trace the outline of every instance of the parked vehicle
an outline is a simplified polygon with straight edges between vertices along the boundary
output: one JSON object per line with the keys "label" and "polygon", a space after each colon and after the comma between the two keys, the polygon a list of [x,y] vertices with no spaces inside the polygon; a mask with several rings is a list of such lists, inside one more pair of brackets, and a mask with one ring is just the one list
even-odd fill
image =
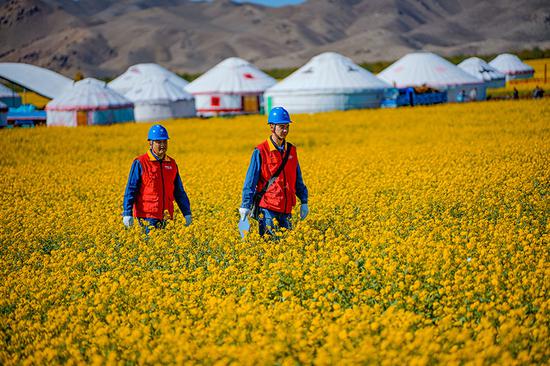
{"label": "parked vehicle", "polygon": [[382,101],[381,108],[393,108],[402,106],[428,105],[448,102],[447,101],[447,91],[441,91],[423,86],[421,87],[393,88],[386,91],[384,100]]}

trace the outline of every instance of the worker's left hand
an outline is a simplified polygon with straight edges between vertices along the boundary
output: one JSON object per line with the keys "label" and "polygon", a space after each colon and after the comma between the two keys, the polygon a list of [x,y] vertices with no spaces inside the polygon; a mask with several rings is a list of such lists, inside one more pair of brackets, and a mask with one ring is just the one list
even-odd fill
{"label": "worker's left hand", "polygon": [[303,220],[306,218],[309,212],[309,209],[307,204],[301,204],[300,211],[300,219]]}
{"label": "worker's left hand", "polygon": [[134,218],[131,216],[123,216],[123,223],[125,227],[129,228],[133,225],[134,221]]}
{"label": "worker's left hand", "polygon": [[186,220],[185,226],[187,226],[191,225],[192,221],[192,216],[190,215],[185,215],[185,222]]}

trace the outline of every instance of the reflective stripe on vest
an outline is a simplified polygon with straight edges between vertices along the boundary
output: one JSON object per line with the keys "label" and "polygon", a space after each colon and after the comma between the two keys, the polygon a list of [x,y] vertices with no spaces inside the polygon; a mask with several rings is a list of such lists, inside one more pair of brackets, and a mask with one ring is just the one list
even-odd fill
{"label": "reflective stripe on vest", "polygon": [[[287,214],[291,213],[292,209],[296,203],[296,177],[298,162],[298,158],[296,152],[296,148],[292,145],[288,160],[283,170],[278,177],[269,187],[260,202],[259,206],[273,211]],[[281,164],[284,156],[268,139],[256,147],[259,151],[261,160],[261,168],[260,175],[256,189],[257,192],[261,190],[267,182],[273,175]]]}
{"label": "reflective stripe on vest", "polygon": [[142,166],[141,185],[140,183],[139,192],[134,205],[134,216],[141,218],[153,218],[161,220],[164,219],[164,212],[168,212],[170,218],[173,218],[174,207],[173,203],[174,199],[174,183],[178,170],[176,162],[167,156],[161,163],[149,154],[145,154],[137,158]]}

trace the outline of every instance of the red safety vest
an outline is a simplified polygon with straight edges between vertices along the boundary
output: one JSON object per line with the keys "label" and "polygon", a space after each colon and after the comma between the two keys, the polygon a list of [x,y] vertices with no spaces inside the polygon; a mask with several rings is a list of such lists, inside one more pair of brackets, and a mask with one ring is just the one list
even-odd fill
{"label": "red safety vest", "polygon": [[[295,146],[291,146],[290,154],[283,170],[276,179],[269,187],[260,202],[259,206],[276,212],[289,214],[296,203],[296,186],[298,159]],[[270,138],[256,147],[259,150],[261,159],[261,171],[257,186],[256,191],[261,191],[264,186],[273,175],[281,164],[284,156],[273,144]],[[287,144],[284,151],[288,148]]]}
{"label": "red safety vest", "polygon": [[147,153],[138,157],[140,163],[142,168],[141,183],[139,188],[139,192],[134,204],[134,216],[140,218],[153,218],[161,220],[164,219],[164,212],[168,212],[170,218],[173,218],[174,206],[174,183],[178,170],[175,160],[167,156],[160,162],[148,151]]}

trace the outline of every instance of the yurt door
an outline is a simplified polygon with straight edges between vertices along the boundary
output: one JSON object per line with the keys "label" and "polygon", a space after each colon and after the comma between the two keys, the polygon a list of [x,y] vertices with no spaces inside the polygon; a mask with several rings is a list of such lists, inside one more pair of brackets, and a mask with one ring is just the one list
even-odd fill
{"label": "yurt door", "polygon": [[259,97],[256,95],[253,95],[249,96],[243,96],[242,104],[243,106],[243,111],[247,113],[258,113],[259,111]]}
{"label": "yurt door", "polygon": [[77,126],[86,126],[87,124],[87,112],[85,111],[77,111]]}

